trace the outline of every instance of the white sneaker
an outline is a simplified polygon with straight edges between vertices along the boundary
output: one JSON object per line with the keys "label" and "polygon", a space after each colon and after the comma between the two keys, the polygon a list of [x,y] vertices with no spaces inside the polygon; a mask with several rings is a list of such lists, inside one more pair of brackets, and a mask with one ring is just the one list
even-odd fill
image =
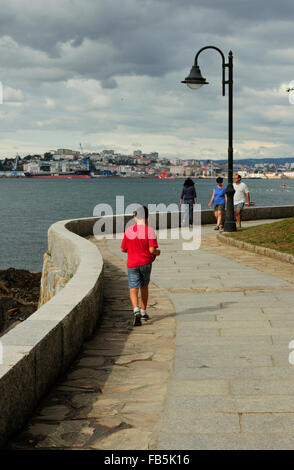
{"label": "white sneaker", "polygon": [[145,320],[146,321],[150,319],[150,318],[146,312],[146,311],[141,309],[140,314],[141,312],[141,318]]}
{"label": "white sneaker", "polygon": [[133,311],[134,315],[134,319],[133,324],[135,326],[141,326],[141,315],[139,307],[136,307]]}

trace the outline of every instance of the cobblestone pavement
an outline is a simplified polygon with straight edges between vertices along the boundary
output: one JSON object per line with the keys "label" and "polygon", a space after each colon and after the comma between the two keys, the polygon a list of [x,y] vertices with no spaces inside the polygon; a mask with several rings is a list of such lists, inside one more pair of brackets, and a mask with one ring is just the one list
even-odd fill
{"label": "cobblestone pavement", "polygon": [[292,265],[219,243],[211,227],[203,227],[201,250],[183,251],[180,240],[159,240],[162,254],[153,265],[150,307],[152,322],[134,330],[130,329],[129,303],[125,270],[125,256],[119,251],[120,240],[109,240],[100,245],[106,261],[106,293],[105,314],[100,328],[92,340],[86,343],[81,354],[67,375],[45,399],[26,428],[12,444],[12,448],[160,449],[294,449],[294,366],[289,364],[289,343],[294,337],[294,274]]}
{"label": "cobblestone pavement", "polygon": [[21,434],[10,443],[12,449],[152,449],[156,447],[160,422],[165,405],[168,380],[171,372],[174,349],[175,319],[173,306],[164,290],[152,284],[151,291],[149,313],[152,317],[149,323],[133,329],[131,325],[132,315],[130,308],[125,262],[108,251],[105,243],[98,243],[105,262],[105,294],[103,319],[95,335],[85,343],[82,352],[68,372],[45,398]]}

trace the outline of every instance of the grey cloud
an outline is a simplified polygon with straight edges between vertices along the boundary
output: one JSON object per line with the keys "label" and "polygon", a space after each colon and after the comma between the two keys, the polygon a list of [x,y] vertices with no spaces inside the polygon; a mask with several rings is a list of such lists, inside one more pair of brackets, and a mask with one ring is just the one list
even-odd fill
{"label": "grey cloud", "polygon": [[[94,2],[90,0],[79,2],[64,0],[62,2],[52,1],[44,14],[44,9],[39,7],[40,2],[34,1],[28,2],[26,15],[20,14],[15,3],[4,1],[2,9],[9,10],[0,24],[2,35],[10,36],[20,45],[24,45],[34,50],[44,51],[54,66],[60,57],[66,67],[66,58],[63,54],[63,44],[70,44],[73,54],[71,65],[76,72],[92,77],[95,75],[103,80],[115,74],[131,73],[158,76],[176,68],[181,57],[180,48],[185,42],[193,40],[200,32],[204,33],[210,28],[216,34],[232,30],[227,23],[224,13],[217,16],[212,12],[194,5],[188,13],[180,2],[171,9],[169,3],[156,1],[144,2],[126,0],[119,2],[112,0]],[[98,48],[113,48],[113,55],[106,50],[103,58],[95,55],[95,49],[90,47],[87,52],[88,62],[81,70],[80,64],[84,63],[85,54],[82,59],[77,51],[88,41],[93,41]],[[26,53],[24,58],[19,61],[31,62]]]}
{"label": "grey cloud", "polygon": [[[256,91],[273,90],[294,79],[293,48],[292,40],[294,6],[292,1],[285,0],[279,3],[273,0],[247,1],[225,0],[221,1],[203,0],[82,0],[53,0],[44,7],[44,3],[36,0],[16,2],[2,0],[0,23],[0,79],[10,88],[22,91],[24,98],[17,107],[7,104],[0,108],[1,133],[33,132],[44,142],[54,138],[54,131],[78,140],[83,133],[90,146],[96,147],[95,139],[115,144],[127,147],[125,136],[129,136],[129,149],[138,140],[142,146],[154,135],[170,154],[177,155],[189,144],[192,150],[195,138],[205,153],[219,155],[226,151],[227,121],[227,99],[221,96],[221,61],[214,51],[206,51],[199,59],[202,72],[211,84],[197,92],[186,89],[180,82],[188,73],[197,50],[207,44],[216,44],[227,54],[231,48],[234,52],[235,132],[236,146],[250,140],[261,142],[256,144],[256,153],[264,152],[264,142],[278,142],[280,151],[287,152],[294,143],[292,128],[294,109],[287,101],[287,95],[278,95],[270,91],[256,95]],[[73,80],[80,80],[78,87],[69,87]],[[93,81],[98,80],[102,88],[94,86]],[[255,151],[244,147],[244,154]],[[215,151],[211,143],[212,135],[215,140]],[[89,94],[85,93],[84,87],[90,87]]]}
{"label": "grey cloud", "polygon": [[[262,20],[266,20],[275,18],[276,20],[280,19],[284,19],[286,20],[293,15],[293,4],[292,0],[282,0],[280,3],[275,0],[259,0],[258,2],[255,0],[223,0],[219,2],[215,0],[198,0],[195,2],[192,0],[182,0],[180,4],[192,6],[202,6],[211,9],[215,12],[224,11],[231,17],[237,19],[251,20],[255,22]],[[176,4],[178,0],[172,0],[172,3]],[[170,0],[166,0],[168,4]]]}
{"label": "grey cloud", "polygon": [[117,81],[113,78],[110,78],[106,79],[102,79],[101,82],[102,87],[108,89],[113,89],[117,87],[118,86]]}

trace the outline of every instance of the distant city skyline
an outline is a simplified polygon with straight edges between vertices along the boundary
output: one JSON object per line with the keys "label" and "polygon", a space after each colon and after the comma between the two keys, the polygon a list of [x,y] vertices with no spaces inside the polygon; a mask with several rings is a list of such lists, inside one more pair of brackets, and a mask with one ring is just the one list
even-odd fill
{"label": "distant city skyline", "polygon": [[[159,158],[167,158],[173,161],[180,160],[199,160],[203,161],[207,160],[211,160],[215,162],[226,161],[227,159],[225,156],[216,158],[211,158],[200,156],[202,155],[196,157],[192,155],[174,156],[162,155],[154,149],[149,152],[142,148],[136,150],[130,149],[130,151],[124,152],[123,150],[110,145],[106,148],[103,148],[98,150],[94,150],[95,146],[93,145],[90,151],[87,148],[83,147],[83,153],[88,155],[93,154],[98,154],[109,151],[113,151],[117,155],[124,155],[122,156],[133,155],[136,151],[140,151],[144,155],[151,154],[155,153],[159,155]],[[24,152],[19,151],[12,153],[7,152],[6,154],[0,155],[0,161],[7,158],[12,159],[18,156],[22,158],[29,155],[43,155],[46,153],[52,153],[57,152],[58,154],[58,149],[53,149],[53,147],[49,149],[48,148],[42,149],[40,148],[34,151],[30,151]],[[282,159],[287,159],[294,160],[294,151],[292,156],[271,155],[265,156],[235,156],[233,161],[237,161],[254,160],[254,159],[261,160],[265,159],[267,160],[271,159],[275,160]],[[80,154],[81,152],[77,144],[76,148],[71,146],[72,153]]]}
{"label": "distant city skyline", "polygon": [[139,0],[83,0],[52,0],[45,10],[37,0],[1,1],[0,80],[3,85],[3,102],[0,106],[1,130],[0,158],[44,152],[56,141],[56,147],[76,147],[82,141],[85,151],[99,151],[111,147],[127,154],[140,147],[147,153],[155,151],[168,158],[225,159],[227,154],[227,99],[221,96],[221,59],[212,51],[205,52],[200,59],[201,69],[209,84],[194,92],[179,82],[189,73],[196,52],[200,47],[210,44],[220,47],[226,55],[231,48],[234,55],[234,158],[294,157],[294,106],[290,104],[286,90],[294,77],[294,49],[293,45],[294,5],[292,0],[277,2],[273,0],[248,1],[218,0],[151,0],[147,2]]}
{"label": "distant city skyline", "polygon": [[[61,148],[42,154],[28,155],[22,158],[19,155],[13,158],[0,161],[0,178],[6,178],[74,178],[83,179],[107,177],[137,177],[167,179],[180,177],[213,178],[217,176],[227,177],[228,167],[226,159],[217,161],[188,158],[189,159],[176,159],[160,158],[158,151],[147,154],[138,149],[134,151],[132,155],[125,155],[121,153],[117,153],[112,149],[106,149],[99,153],[84,153],[80,144],[80,151],[67,148]],[[287,178],[294,178],[294,157],[292,158],[271,158],[235,160],[234,165],[234,171],[246,178],[274,179]]]}

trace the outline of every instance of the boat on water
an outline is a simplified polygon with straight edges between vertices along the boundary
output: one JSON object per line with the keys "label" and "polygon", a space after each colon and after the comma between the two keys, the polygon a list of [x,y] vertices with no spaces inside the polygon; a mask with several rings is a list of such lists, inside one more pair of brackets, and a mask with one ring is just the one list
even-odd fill
{"label": "boat on water", "polygon": [[242,179],[251,180],[258,180],[267,179],[267,177],[262,173],[245,173],[241,171],[240,172],[241,177],[242,175]]}
{"label": "boat on water", "polygon": [[51,173],[47,172],[41,173],[25,172],[25,177],[29,178],[48,179],[54,178],[55,179],[88,179],[92,178],[92,177],[89,170],[77,170],[77,171],[62,173]]}
{"label": "boat on water", "polygon": [[175,177],[174,176],[170,176],[165,172],[161,173],[161,174],[156,176],[157,179],[175,179]]}

